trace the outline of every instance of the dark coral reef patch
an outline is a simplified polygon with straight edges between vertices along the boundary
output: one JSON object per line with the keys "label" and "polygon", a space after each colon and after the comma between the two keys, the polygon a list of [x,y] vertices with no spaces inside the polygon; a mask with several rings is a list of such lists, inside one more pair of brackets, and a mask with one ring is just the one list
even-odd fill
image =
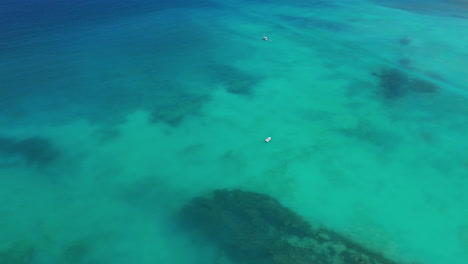
{"label": "dark coral reef patch", "polygon": [[205,103],[210,99],[208,95],[204,95],[199,93],[189,91],[187,87],[183,87],[174,82],[168,81],[163,83],[157,88],[161,91],[155,101],[154,105],[151,112],[150,122],[154,123],[161,122],[165,123],[171,126],[177,126],[181,124],[184,119],[191,115],[196,115],[200,113],[200,110]]}
{"label": "dark coral reef patch", "polygon": [[391,99],[400,98],[407,94],[408,90],[409,77],[401,71],[397,69],[389,69],[385,68],[387,69],[382,69],[380,73],[375,75],[379,78],[379,84],[380,92],[383,97],[387,99]]}
{"label": "dark coral reef patch", "polygon": [[35,263],[37,255],[37,251],[32,247],[29,246],[21,242],[17,242],[19,243],[14,244],[10,247],[6,249],[0,251],[0,264],[28,264]]}
{"label": "dark coral reef patch", "polygon": [[259,83],[262,77],[257,76],[250,73],[234,67],[229,65],[216,64],[211,67],[213,78],[215,81],[223,85],[229,93],[240,95],[249,96],[253,94],[255,85]]}
{"label": "dark coral reef patch", "polygon": [[401,98],[405,96],[410,92],[423,93],[433,93],[438,91],[439,87],[434,83],[428,80],[423,79],[415,77],[403,71],[396,68],[384,68],[378,73],[373,73],[374,76],[378,77],[379,83],[379,94],[386,99],[397,99]]}
{"label": "dark coral reef patch", "polygon": [[274,198],[264,194],[237,190],[222,190],[215,191],[207,197],[196,197],[181,210],[181,221],[184,227],[190,230],[196,230],[194,234],[200,234],[217,245],[233,262],[247,264],[308,264],[312,263],[323,264],[397,264],[381,254],[373,252],[335,232],[324,228],[314,228],[298,214],[283,206]]}
{"label": "dark coral reef patch", "polygon": [[35,136],[23,139],[18,139],[10,137],[0,137],[0,159],[14,159],[19,158],[23,160],[26,164],[36,166],[43,167],[49,164],[55,160],[60,156],[60,152],[52,142],[48,139],[43,137]]}

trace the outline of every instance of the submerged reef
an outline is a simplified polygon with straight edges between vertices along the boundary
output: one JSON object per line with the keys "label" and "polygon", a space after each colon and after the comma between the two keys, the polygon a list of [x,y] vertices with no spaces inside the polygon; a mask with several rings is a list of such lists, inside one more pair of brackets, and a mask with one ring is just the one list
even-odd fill
{"label": "submerged reef", "polygon": [[215,81],[219,82],[224,86],[229,93],[240,95],[249,96],[253,94],[255,85],[260,81],[261,77],[259,77],[247,72],[228,65],[221,65],[217,64],[212,66],[212,70]]}
{"label": "submerged reef", "polygon": [[24,243],[16,243],[9,248],[4,250],[0,250],[0,264],[30,264],[35,262],[36,258],[36,253],[37,253],[35,249],[29,246]]}
{"label": "submerged reef", "polygon": [[385,257],[381,254],[373,252],[335,232],[324,228],[314,228],[299,215],[286,207],[282,206],[276,199],[267,195],[239,190],[223,190],[216,190],[207,197],[197,197],[192,200],[181,210],[180,217],[182,225],[190,230],[195,230],[194,234],[201,235],[217,245],[229,259],[236,263],[249,264],[393,264],[397,263]]}
{"label": "submerged reef", "polygon": [[407,75],[401,71],[397,69],[386,69],[381,70],[380,74],[375,74],[379,79],[380,92],[384,98],[389,99],[401,98],[406,95],[408,91],[408,87],[409,79]]}
{"label": "submerged reef", "polygon": [[150,122],[153,123],[162,122],[175,127],[181,124],[182,121],[188,116],[198,114],[203,105],[210,99],[209,96],[190,92],[187,87],[183,87],[173,82],[167,81],[162,84],[159,88],[160,92],[154,106],[151,111]]}
{"label": "submerged reef", "polygon": [[412,41],[410,37],[406,36],[404,37],[403,37],[399,39],[399,43],[402,45],[409,45]]}
{"label": "submerged reef", "polygon": [[43,243],[36,244],[32,241],[17,241],[4,248],[0,248],[0,264],[35,264],[52,263],[75,264],[92,264],[103,263],[95,261],[92,254],[94,249],[98,244],[99,240],[102,235],[92,235],[71,241],[68,243],[60,243],[59,248],[52,246],[50,242],[54,240],[52,236],[48,237],[47,250],[44,250]]}
{"label": "submerged reef", "polygon": [[18,158],[22,159],[25,163],[29,165],[33,165],[43,167],[55,160],[60,156],[60,152],[58,150],[49,139],[41,137],[34,136],[20,140],[15,138],[9,137],[0,137],[0,159],[5,158],[7,159]]}
{"label": "submerged reef", "polygon": [[163,122],[171,126],[177,126],[189,115],[196,114],[203,105],[206,100],[206,97],[199,96],[181,95],[176,100],[158,105],[151,113],[151,122]]}
{"label": "submerged reef", "polygon": [[379,81],[379,94],[383,96],[386,99],[398,99],[403,97],[410,92],[425,93],[432,93],[438,91],[439,87],[435,84],[429,81],[420,78],[416,78],[412,76],[401,70],[394,68],[384,68],[378,73],[373,73],[374,76],[378,77]]}

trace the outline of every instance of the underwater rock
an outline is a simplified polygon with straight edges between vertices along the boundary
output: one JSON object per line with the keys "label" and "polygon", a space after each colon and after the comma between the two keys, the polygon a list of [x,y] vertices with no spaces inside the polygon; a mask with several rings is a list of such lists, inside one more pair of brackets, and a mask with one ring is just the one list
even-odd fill
{"label": "underwater rock", "polygon": [[189,115],[196,114],[203,105],[206,100],[206,97],[186,96],[180,96],[179,100],[175,100],[167,104],[159,105],[152,111],[151,116],[151,121],[156,122],[160,121],[172,126],[177,126]]}
{"label": "underwater rock", "polygon": [[399,42],[401,43],[399,44],[405,45],[409,45],[411,42],[411,38],[410,38],[407,36],[400,38]]}
{"label": "underwater rock", "polygon": [[9,248],[3,251],[0,251],[0,264],[29,264],[34,263],[34,262],[36,258],[36,253],[37,253],[35,249],[22,243],[16,243]]}
{"label": "underwater rock", "polygon": [[437,85],[432,82],[426,80],[420,79],[411,79],[409,83],[409,89],[412,91],[420,93],[432,93],[436,92],[440,89],[438,85]]}
{"label": "underwater rock", "polygon": [[404,67],[408,68],[411,64],[411,60],[407,58],[403,58],[398,61],[401,66]]}
{"label": "underwater rock", "polygon": [[227,65],[215,65],[211,68],[213,69],[214,79],[224,85],[229,93],[241,95],[249,96],[253,94],[254,86],[259,82],[260,78],[256,76],[245,71],[240,70],[234,67]]}
{"label": "underwater rock", "polygon": [[422,79],[413,77],[406,73],[401,70],[394,68],[386,68],[381,70],[378,74],[374,73],[373,75],[379,77],[379,86],[380,90],[379,93],[386,99],[398,99],[404,97],[408,92],[425,93],[432,93],[438,91],[439,87],[435,84],[427,80]]}
{"label": "underwater rock", "polygon": [[162,122],[172,126],[177,126],[188,116],[197,114],[204,104],[205,102],[209,100],[209,96],[192,93],[186,90],[187,89],[172,82],[167,82],[162,90],[162,91],[155,103],[155,105],[151,111],[150,122],[154,123],[158,122]]}
{"label": "underwater rock", "polygon": [[400,70],[392,68],[386,68],[382,69],[380,73],[375,75],[379,78],[379,83],[380,91],[384,98],[389,99],[395,99],[403,97],[407,94],[408,90],[409,77],[405,73]]}
{"label": "underwater rock", "polygon": [[369,120],[363,119],[358,119],[354,127],[339,129],[338,131],[347,137],[353,139],[358,140],[363,143],[367,143],[379,148],[385,153],[389,154],[398,147],[401,141],[397,134],[393,133],[390,131],[381,128]]}
{"label": "underwater rock", "polygon": [[181,210],[180,217],[182,225],[186,228],[194,230],[216,244],[228,257],[235,262],[246,264],[391,264],[397,263],[377,253],[373,252],[350,240],[330,230],[322,228],[315,229],[299,215],[282,205],[274,198],[264,194],[235,190],[215,190],[209,197],[196,197]]}
{"label": "underwater rock", "polygon": [[52,143],[51,140],[41,137],[35,136],[20,140],[10,137],[0,137],[0,155],[7,158],[18,157],[22,158],[27,164],[34,165],[42,167],[47,165],[59,157],[60,153]]}
{"label": "underwater rock", "polygon": [[90,251],[89,247],[90,246],[83,243],[77,243],[68,246],[64,248],[62,259],[63,257],[63,263],[83,263]]}

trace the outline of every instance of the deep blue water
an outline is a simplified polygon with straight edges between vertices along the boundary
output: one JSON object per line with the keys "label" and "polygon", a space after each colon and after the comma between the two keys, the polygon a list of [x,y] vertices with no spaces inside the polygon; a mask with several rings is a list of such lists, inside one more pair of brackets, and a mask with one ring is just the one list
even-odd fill
{"label": "deep blue water", "polygon": [[430,0],[426,1],[422,0],[411,0],[407,1],[403,0],[373,0],[374,2],[391,7],[395,7],[412,11],[419,13],[432,15],[449,16],[468,18],[468,2],[461,0]]}
{"label": "deep blue water", "polygon": [[[213,2],[203,0],[199,1],[175,0],[177,1],[81,1],[77,2],[61,1],[12,1],[2,2],[0,8],[0,43],[1,71],[0,108],[7,114],[0,118],[11,123],[20,122],[30,115],[47,112],[39,121],[68,119],[74,116],[95,119],[101,115],[109,117],[112,113],[116,116],[115,120],[120,120],[120,114],[136,107],[148,105],[148,93],[155,95],[158,89],[150,89],[146,83],[134,88],[122,83],[122,79],[131,76],[130,72],[140,71],[140,76],[130,77],[148,81],[148,78],[159,79],[154,75],[172,66],[173,57],[181,58],[180,50],[187,53],[206,43],[206,33],[191,25],[189,18],[174,12],[155,17],[154,25],[146,24],[147,30],[133,30],[130,22],[120,22],[155,12],[173,9],[212,8],[216,6]],[[118,100],[110,104],[117,105],[116,109],[108,110],[103,104],[109,105],[106,101]],[[100,27],[106,28],[97,32],[92,30]],[[153,85],[157,87],[158,80],[154,80]],[[131,92],[131,98],[126,96]],[[147,73],[150,66],[151,72]]]}
{"label": "deep blue water", "polygon": [[175,0],[171,1],[163,0],[154,1],[148,0],[124,1],[76,1],[54,0],[23,0],[17,1],[7,0],[1,2],[0,9],[0,16],[1,30],[12,33],[20,30],[35,31],[33,30],[41,31],[50,28],[79,23],[93,23],[114,17],[118,17],[131,15],[135,15],[146,12],[151,12],[171,8],[181,8],[204,7],[213,3],[206,0],[187,1],[189,0]]}

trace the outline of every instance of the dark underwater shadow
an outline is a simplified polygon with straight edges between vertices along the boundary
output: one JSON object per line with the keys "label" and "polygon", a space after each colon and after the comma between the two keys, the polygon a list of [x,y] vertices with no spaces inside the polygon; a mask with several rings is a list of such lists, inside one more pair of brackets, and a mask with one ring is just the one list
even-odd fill
{"label": "dark underwater shadow", "polygon": [[302,217],[283,205],[276,199],[264,194],[239,190],[231,190],[221,189],[213,191],[210,195],[195,197],[182,208],[179,214],[181,227],[187,229],[190,235],[200,235],[217,245],[226,256],[235,263],[252,264],[302,264],[317,263],[328,264],[335,263],[358,264],[397,264],[398,262],[387,258],[380,252],[373,251],[332,230],[314,227]]}
{"label": "dark underwater shadow", "polygon": [[52,141],[46,138],[35,136],[23,139],[19,139],[11,137],[0,137],[0,160],[18,161],[19,164],[23,163],[28,166],[39,168],[43,168],[51,164],[61,156],[61,152],[57,148]]}

